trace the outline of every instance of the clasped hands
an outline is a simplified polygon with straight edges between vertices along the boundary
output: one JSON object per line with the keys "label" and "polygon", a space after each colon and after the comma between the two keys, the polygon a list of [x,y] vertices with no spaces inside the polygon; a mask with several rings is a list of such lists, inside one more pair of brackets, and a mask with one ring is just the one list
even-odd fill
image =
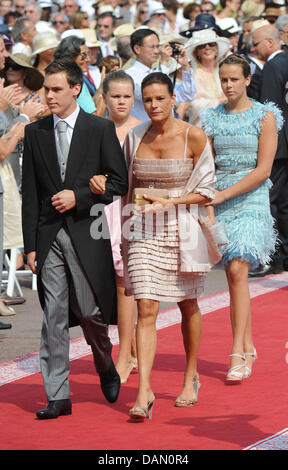
{"label": "clasped hands", "polygon": [[25,103],[24,101],[27,97],[29,93],[23,93],[20,86],[13,84],[8,86],[4,88],[5,79],[3,77],[0,81],[0,110],[4,112],[11,106],[15,109],[19,109],[19,112],[28,116],[29,120],[32,121],[39,118],[48,108],[48,107],[37,101],[38,95],[33,96],[32,98]]}

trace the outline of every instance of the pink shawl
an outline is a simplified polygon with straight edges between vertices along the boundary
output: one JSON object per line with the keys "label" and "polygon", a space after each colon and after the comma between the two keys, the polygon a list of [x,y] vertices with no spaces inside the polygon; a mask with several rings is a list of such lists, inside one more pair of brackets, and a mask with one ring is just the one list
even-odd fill
{"label": "pink shawl", "polygon": [[[196,205],[191,205],[189,213],[184,206],[178,208],[178,223],[180,250],[181,266],[181,271],[186,272],[209,272],[212,266],[220,261],[221,257],[214,235],[211,224],[204,207]],[[181,196],[187,195],[189,193],[199,193],[207,198],[214,199],[215,169],[213,158],[208,140],[206,145],[185,187]],[[135,178],[133,174],[132,163],[139,145],[143,137],[151,125],[150,120],[137,126],[130,130],[124,142],[124,150],[129,172],[129,186],[128,193],[122,199],[122,233],[125,226],[129,221],[131,215],[124,209],[132,204],[132,193],[136,183]],[[124,267],[125,295],[133,295],[127,267],[128,261],[128,251],[129,241],[126,237],[122,237],[123,244],[122,249]]]}

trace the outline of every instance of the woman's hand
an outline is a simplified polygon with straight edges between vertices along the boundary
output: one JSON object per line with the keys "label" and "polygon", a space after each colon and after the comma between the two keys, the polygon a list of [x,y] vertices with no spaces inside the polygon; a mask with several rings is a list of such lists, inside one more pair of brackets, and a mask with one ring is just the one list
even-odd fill
{"label": "woman's hand", "polygon": [[205,205],[208,206],[220,204],[224,202],[226,200],[224,191],[219,191],[215,190],[215,196],[214,200],[213,200],[208,204]]}
{"label": "woman's hand", "polygon": [[105,193],[107,177],[103,175],[95,175],[90,179],[89,186],[89,187],[92,193],[97,194],[103,194]]}
{"label": "woman's hand", "polygon": [[143,194],[143,198],[148,201],[152,201],[152,205],[147,203],[141,211],[143,214],[151,212],[155,213],[160,212],[170,205],[171,206],[173,205],[170,199],[167,199],[159,197],[144,195]]}

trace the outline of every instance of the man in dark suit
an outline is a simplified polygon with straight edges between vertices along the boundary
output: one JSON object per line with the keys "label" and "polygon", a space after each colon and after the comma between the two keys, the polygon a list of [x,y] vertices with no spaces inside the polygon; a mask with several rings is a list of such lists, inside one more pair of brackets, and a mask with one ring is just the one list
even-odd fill
{"label": "man in dark suit", "polygon": [[282,52],[279,32],[273,25],[268,25],[257,28],[253,34],[253,46],[257,51],[260,57],[266,62],[263,68],[261,93],[260,98],[260,102],[270,101],[275,103],[282,110],[284,121],[283,129],[279,132],[277,150],[271,174],[271,178],[273,185],[270,195],[271,208],[271,212],[276,221],[276,226],[281,243],[277,249],[270,266],[265,266],[256,271],[255,275],[264,275],[272,273],[278,273],[284,270],[288,270],[288,97],[287,93],[288,89],[288,60],[287,55]]}
{"label": "man in dark suit", "polygon": [[[84,112],[77,104],[76,99],[81,90],[83,79],[81,69],[73,62],[53,61],[47,68],[44,84],[47,102],[51,115],[28,126],[25,134],[23,164],[23,230],[25,251],[28,255],[28,264],[32,271],[38,274],[38,288],[40,301],[44,312],[40,352],[41,369],[48,402],[48,407],[35,413],[39,419],[57,418],[61,414],[71,414],[70,390],[68,381],[69,367],[69,326],[76,324],[75,319],[82,327],[87,343],[91,345],[95,367],[100,376],[101,388],[107,400],[112,403],[117,399],[120,387],[120,379],[111,357],[112,346],[108,334],[108,324],[117,324],[117,299],[111,246],[105,216],[101,215],[102,235],[93,236],[91,226],[96,219],[90,215],[104,209],[103,205],[111,202],[114,195],[125,195],[128,187],[126,163],[112,122]],[[104,195],[93,195],[89,188],[89,179],[96,174],[103,174],[107,176],[106,189]]]}

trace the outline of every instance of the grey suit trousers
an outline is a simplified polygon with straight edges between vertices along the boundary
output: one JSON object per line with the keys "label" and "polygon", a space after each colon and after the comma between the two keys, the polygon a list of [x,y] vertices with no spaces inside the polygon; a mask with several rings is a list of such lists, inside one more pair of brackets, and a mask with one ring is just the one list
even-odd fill
{"label": "grey suit trousers", "polygon": [[68,377],[70,371],[69,356],[69,308],[77,316],[84,333],[87,343],[91,346],[95,367],[98,373],[104,372],[110,367],[112,346],[108,334],[108,326],[104,321],[97,303],[97,299],[88,282],[69,235],[64,228],[61,228],[49,251],[41,272],[41,279],[43,284],[45,299],[44,313],[40,351],[40,361],[43,380],[48,401],[69,398],[70,392]]}

